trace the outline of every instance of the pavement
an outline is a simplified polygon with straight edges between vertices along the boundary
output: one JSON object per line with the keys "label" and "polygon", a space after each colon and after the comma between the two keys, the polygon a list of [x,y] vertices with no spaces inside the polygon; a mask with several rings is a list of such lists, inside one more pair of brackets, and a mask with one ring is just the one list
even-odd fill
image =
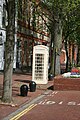
{"label": "pavement", "polygon": [[[2,103],[1,99],[0,102],[0,120],[2,120],[6,118],[11,114],[14,113],[19,109],[26,105],[29,106],[32,101],[35,102],[32,100],[36,100],[36,98],[39,98],[42,94],[43,96],[45,92],[51,90],[53,90],[53,80],[49,80],[47,84],[41,85],[37,85],[36,87],[36,91],[34,92],[30,92],[29,85],[29,83],[32,79],[31,73],[27,74],[20,73],[16,72],[14,72],[12,78],[12,103],[8,104]],[[27,95],[23,97],[22,95],[21,97],[20,88],[23,84],[28,86],[28,93]],[[0,98],[2,97],[3,87],[3,75],[1,72],[0,77]],[[7,120],[9,120],[8,118]]]}
{"label": "pavement", "polygon": [[[29,84],[32,79],[31,73],[27,74],[23,74],[20,72],[14,72],[12,78],[12,99],[13,97],[12,103],[8,104],[5,104],[0,101],[0,120],[27,120],[46,120],[80,120],[80,91],[70,90],[63,91],[55,90],[53,89],[54,79],[50,80],[48,80],[48,83],[43,85],[39,84],[36,86],[36,90],[34,92],[30,92]],[[21,96],[20,92],[20,88],[23,84],[28,86],[28,93],[26,97]],[[1,72],[0,77],[0,97],[2,96],[3,88],[3,75]]]}

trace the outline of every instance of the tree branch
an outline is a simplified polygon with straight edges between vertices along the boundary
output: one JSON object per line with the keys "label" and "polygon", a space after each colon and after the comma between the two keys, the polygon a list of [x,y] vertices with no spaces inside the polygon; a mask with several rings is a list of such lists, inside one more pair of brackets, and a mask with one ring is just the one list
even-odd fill
{"label": "tree branch", "polygon": [[42,19],[49,30],[50,30],[50,28],[43,16],[44,15],[42,15],[38,12],[39,15]]}
{"label": "tree branch", "polygon": [[64,39],[68,39],[66,38],[75,31],[77,30],[80,25],[78,25],[75,29],[69,32],[68,30],[67,34],[68,33],[65,37]]}

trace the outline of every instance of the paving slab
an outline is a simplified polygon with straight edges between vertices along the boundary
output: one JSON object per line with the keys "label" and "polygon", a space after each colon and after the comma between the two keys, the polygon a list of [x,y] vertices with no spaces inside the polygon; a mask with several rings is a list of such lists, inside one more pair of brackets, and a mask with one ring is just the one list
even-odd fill
{"label": "paving slab", "polygon": [[[12,77],[12,94],[13,100],[11,104],[5,104],[0,101],[0,114],[1,112],[0,117],[0,119],[2,119],[14,112],[26,104],[29,104],[32,100],[41,95],[49,88],[53,85],[53,81],[48,81],[48,84],[42,85],[37,85],[36,87],[36,91],[34,92],[30,92],[30,89],[28,89],[28,93],[27,96],[24,97],[20,95],[20,87],[24,84],[28,86],[29,88],[29,83],[32,79],[32,78],[31,74],[24,74],[14,73]],[[3,74],[0,74],[0,97],[1,99],[3,88]]]}

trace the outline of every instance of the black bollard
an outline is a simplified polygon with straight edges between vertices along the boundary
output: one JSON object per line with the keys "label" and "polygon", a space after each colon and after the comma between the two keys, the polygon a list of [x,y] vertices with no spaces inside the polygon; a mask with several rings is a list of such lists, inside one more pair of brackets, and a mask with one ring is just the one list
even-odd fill
{"label": "black bollard", "polygon": [[54,75],[50,73],[48,76],[49,80],[53,80],[54,76]]}
{"label": "black bollard", "polygon": [[20,89],[20,95],[23,96],[27,96],[28,92],[28,86],[25,84],[21,86]]}
{"label": "black bollard", "polygon": [[30,92],[35,92],[36,90],[36,83],[33,81],[31,81],[29,85],[30,89]]}

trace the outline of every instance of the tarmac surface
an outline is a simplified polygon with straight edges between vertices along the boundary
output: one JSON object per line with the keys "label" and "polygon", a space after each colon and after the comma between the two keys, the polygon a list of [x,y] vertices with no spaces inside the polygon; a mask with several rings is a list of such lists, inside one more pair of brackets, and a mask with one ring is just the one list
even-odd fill
{"label": "tarmac surface", "polygon": [[80,92],[78,91],[51,91],[50,93],[45,95],[42,99],[37,101],[36,103],[35,101],[36,106],[31,110],[27,113],[23,115],[25,116],[20,117],[20,119],[18,120],[80,120]]}
{"label": "tarmac surface", "polygon": [[[32,79],[30,74],[26,75],[20,74],[13,74],[13,103],[11,104],[6,104],[0,103],[0,120],[80,120],[80,91],[71,90],[69,91],[55,91],[53,88],[53,83],[54,79],[50,81],[48,81],[48,84],[44,85],[37,85],[36,91],[34,92],[30,92],[30,90],[28,91],[28,95],[24,97],[20,96],[20,86],[24,84],[25,84],[29,85],[29,81]],[[0,75],[0,96],[2,92],[2,81],[3,75]]]}

